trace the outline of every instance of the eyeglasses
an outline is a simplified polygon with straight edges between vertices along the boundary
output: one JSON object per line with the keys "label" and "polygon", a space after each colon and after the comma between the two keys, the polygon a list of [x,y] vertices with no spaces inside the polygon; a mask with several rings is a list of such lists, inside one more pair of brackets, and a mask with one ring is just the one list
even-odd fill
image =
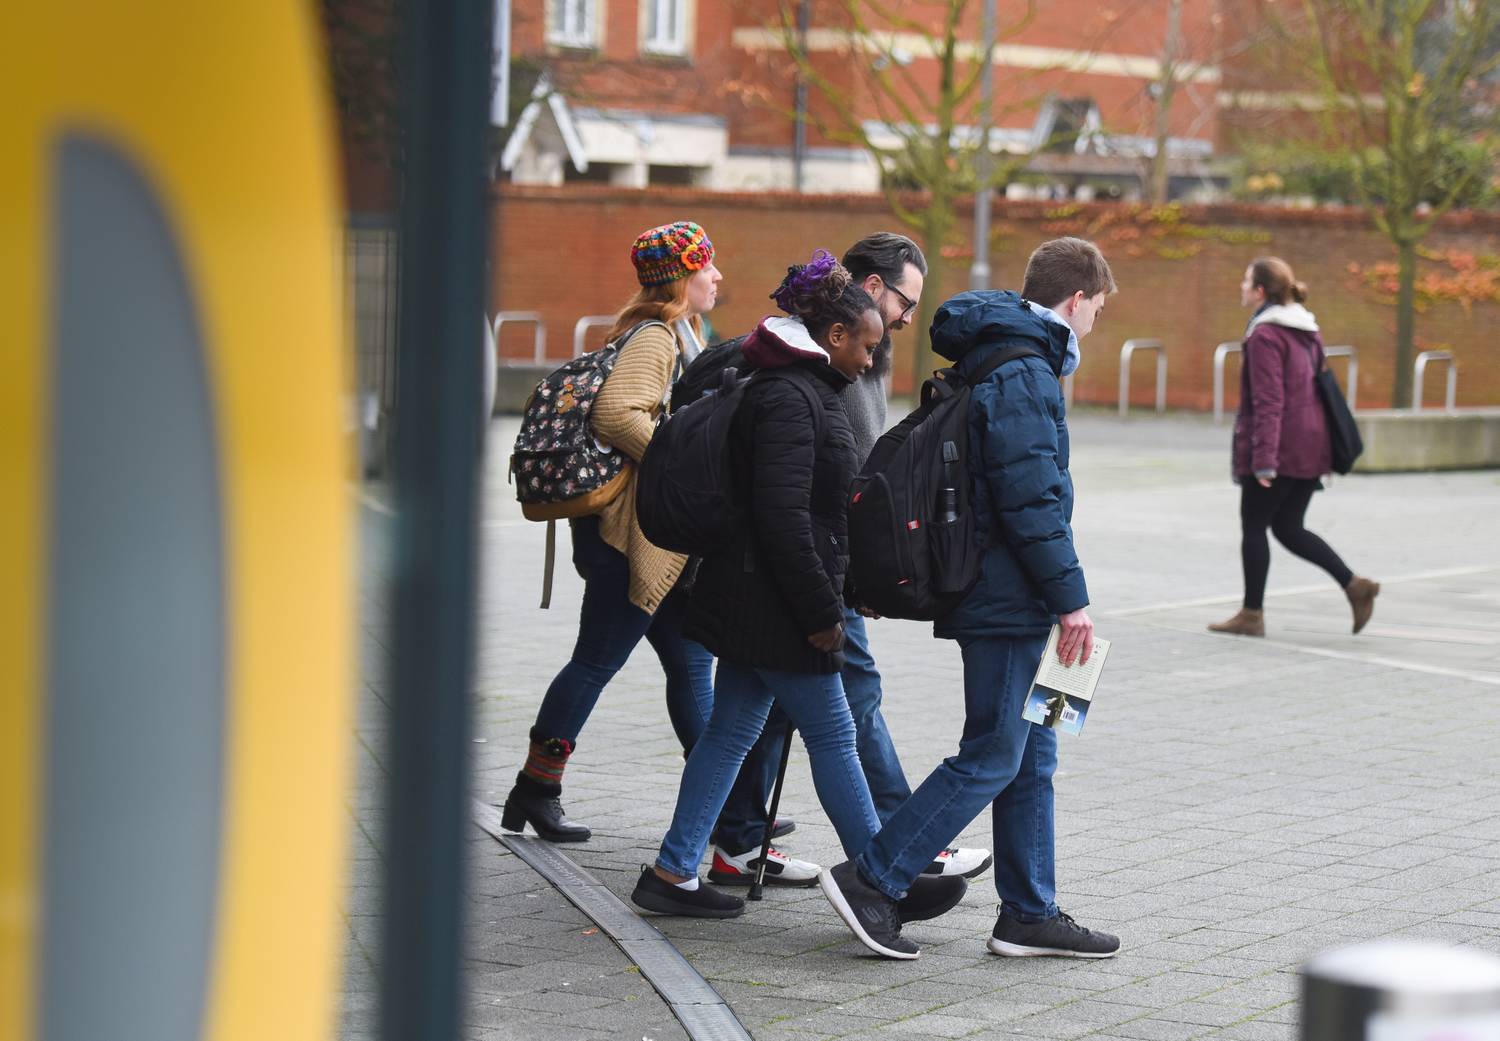
{"label": "eyeglasses", "polygon": [[917,301],[913,300],[891,283],[882,280],[887,289],[895,293],[905,306],[898,317],[898,321],[909,322],[914,315],[918,305]]}

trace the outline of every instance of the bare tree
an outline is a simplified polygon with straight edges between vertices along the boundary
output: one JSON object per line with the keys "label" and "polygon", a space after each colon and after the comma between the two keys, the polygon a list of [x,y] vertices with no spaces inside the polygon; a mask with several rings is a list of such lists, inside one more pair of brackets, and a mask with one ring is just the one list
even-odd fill
{"label": "bare tree", "polygon": [[[957,203],[982,187],[1003,185],[1030,156],[1012,154],[991,162],[984,186],[979,181],[977,156],[982,143],[976,130],[981,74],[987,56],[964,16],[975,6],[967,0],[933,0],[915,5],[886,0],[832,0],[819,12],[831,16],[850,53],[867,59],[841,63],[840,70],[854,68],[855,83],[839,82],[813,57],[798,26],[796,0],[780,0],[780,26],[784,46],[798,74],[816,91],[820,104],[811,106],[810,119],[826,140],[852,145],[867,152],[879,168],[883,190],[895,216],[918,234],[928,255],[928,285],[941,286],[945,265],[943,249],[955,227]],[[934,364],[926,334],[936,304],[936,293],[922,296],[913,380],[919,385]],[[1034,0],[1028,0],[1019,18],[1001,29],[1001,38],[1019,33],[1035,14]],[[912,65],[919,57],[936,63],[935,83],[917,74]]]}
{"label": "bare tree", "polygon": [[1490,0],[1303,0],[1294,18],[1271,14],[1288,49],[1306,71],[1321,100],[1314,113],[1326,143],[1339,148],[1352,160],[1352,193],[1396,248],[1398,276],[1393,407],[1409,404],[1415,331],[1415,278],[1418,247],[1437,219],[1492,174],[1500,147],[1500,115],[1494,79],[1499,59],[1500,5]]}

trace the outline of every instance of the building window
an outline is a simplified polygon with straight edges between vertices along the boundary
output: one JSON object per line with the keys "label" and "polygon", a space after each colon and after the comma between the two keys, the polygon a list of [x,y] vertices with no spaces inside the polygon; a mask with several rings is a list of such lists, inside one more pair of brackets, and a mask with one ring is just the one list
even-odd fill
{"label": "building window", "polygon": [[688,18],[688,5],[691,0],[642,0],[644,23],[644,49],[653,54],[682,55],[687,52]]}
{"label": "building window", "polygon": [[548,39],[550,43],[561,46],[580,48],[593,48],[598,46],[596,0],[549,0]]}

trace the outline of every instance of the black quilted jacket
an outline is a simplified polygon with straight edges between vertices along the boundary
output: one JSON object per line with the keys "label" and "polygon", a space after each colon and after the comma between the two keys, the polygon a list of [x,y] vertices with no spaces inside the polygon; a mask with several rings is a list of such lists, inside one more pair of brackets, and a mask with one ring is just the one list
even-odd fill
{"label": "black quilted jacket", "polygon": [[[855,442],[838,394],[852,382],[830,365],[803,332],[800,340],[781,318],[780,336],[767,330],[764,322],[746,346],[761,374],[748,387],[732,432],[738,489],[747,496],[746,522],[723,550],[702,559],[684,632],[727,662],[804,673],[832,673],[843,667],[843,654],[819,652],[806,637],[843,621],[842,593],[848,561],[846,493],[857,471]],[[821,406],[821,418],[813,413],[813,399]]]}

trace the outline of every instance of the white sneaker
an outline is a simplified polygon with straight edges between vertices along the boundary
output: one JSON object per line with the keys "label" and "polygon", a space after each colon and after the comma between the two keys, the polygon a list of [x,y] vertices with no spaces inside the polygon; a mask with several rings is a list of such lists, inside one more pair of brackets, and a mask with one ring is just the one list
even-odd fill
{"label": "white sneaker", "polygon": [[[819,865],[792,858],[772,847],[767,858],[764,885],[807,887],[817,884],[820,871]],[[736,856],[729,853],[721,847],[715,846],[712,862],[708,875],[709,880],[720,885],[749,885],[753,883],[760,847]]]}
{"label": "white sneaker", "polygon": [[922,871],[923,875],[957,876],[972,878],[980,874],[990,866],[993,858],[988,850],[982,849],[952,847],[939,853],[931,865]]}

